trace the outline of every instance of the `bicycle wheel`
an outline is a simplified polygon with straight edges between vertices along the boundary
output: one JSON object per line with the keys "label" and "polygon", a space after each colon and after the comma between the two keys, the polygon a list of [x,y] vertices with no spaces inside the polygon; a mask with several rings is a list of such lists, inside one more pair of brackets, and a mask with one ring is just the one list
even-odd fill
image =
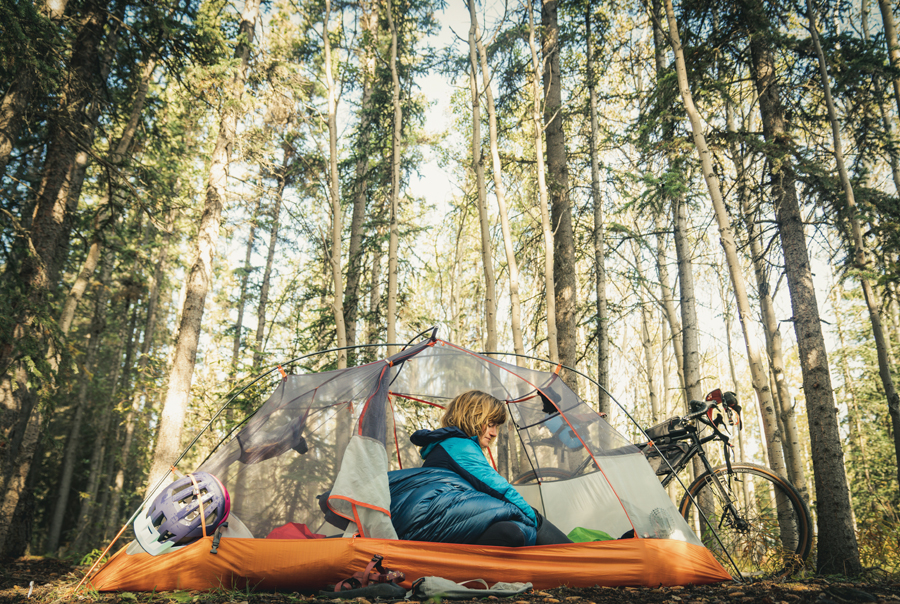
{"label": "bicycle wheel", "polygon": [[[812,547],[812,525],[810,513],[796,489],[787,481],[765,467],[743,463],[735,463],[730,474],[724,465],[713,468],[712,474],[704,473],[691,484],[679,507],[680,512],[723,566],[730,571],[733,567],[724,551],[723,546],[744,577],[777,576],[792,573],[804,563]],[[707,517],[694,513],[698,504]],[[710,527],[719,535],[717,541]],[[730,503],[737,515],[729,511]]]}
{"label": "bicycle wheel", "polygon": [[510,483],[513,485],[521,485],[533,483],[539,480],[562,480],[572,478],[574,474],[561,468],[549,467],[545,468],[539,468],[527,471],[515,477]]}

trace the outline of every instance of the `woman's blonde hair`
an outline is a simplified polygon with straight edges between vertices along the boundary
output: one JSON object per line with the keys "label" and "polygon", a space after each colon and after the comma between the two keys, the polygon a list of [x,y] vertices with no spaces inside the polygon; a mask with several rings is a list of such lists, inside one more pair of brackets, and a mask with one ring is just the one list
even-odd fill
{"label": "woman's blonde hair", "polygon": [[502,425],[506,420],[506,407],[504,403],[489,394],[476,390],[472,390],[460,394],[453,399],[446,409],[441,421],[441,427],[458,427],[469,436],[479,436],[488,424]]}

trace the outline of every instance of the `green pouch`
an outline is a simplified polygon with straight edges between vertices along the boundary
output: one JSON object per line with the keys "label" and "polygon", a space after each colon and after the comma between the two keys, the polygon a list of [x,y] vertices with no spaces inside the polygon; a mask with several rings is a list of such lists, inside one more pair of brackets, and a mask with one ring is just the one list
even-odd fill
{"label": "green pouch", "polygon": [[566,535],[574,542],[589,542],[598,541],[613,540],[614,538],[604,531],[580,527],[576,527]]}

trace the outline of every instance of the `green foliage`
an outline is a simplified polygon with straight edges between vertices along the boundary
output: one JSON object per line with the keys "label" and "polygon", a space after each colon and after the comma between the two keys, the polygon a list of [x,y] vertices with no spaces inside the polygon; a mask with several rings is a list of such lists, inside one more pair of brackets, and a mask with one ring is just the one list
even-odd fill
{"label": "green foliage", "polygon": [[95,564],[98,560],[102,563],[106,561],[109,557],[103,556],[105,550],[97,548],[92,550],[86,554],[81,557],[79,564],[82,566],[91,566]]}

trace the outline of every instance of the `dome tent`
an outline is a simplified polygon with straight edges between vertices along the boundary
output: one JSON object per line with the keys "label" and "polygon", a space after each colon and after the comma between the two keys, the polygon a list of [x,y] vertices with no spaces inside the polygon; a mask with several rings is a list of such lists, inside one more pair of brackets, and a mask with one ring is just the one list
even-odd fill
{"label": "dome tent", "polygon": [[[314,374],[284,376],[274,392],[235,436],[219,447],[198,469],[217,476],[231,493],[232,513],[247,530],[222,532],[215,549],[212,535],[162,555],[152,556],[133,545],[118,551],[91,582],[100,591],[240,588],[318,590],[363,569],[375,553],[384,556],[385,564],[406,573],[406,586],[421,576],[440,576],[457,582],[479,577],[489,582],[532,582],[535,587],[702,584],[731,579],[680,516],[643,455],[553,373],[527,369],[468,351],[433,336],[391,357],[357,367]],[[422,464],[407,436],[421,427],[436,427],[441,408],[461,392],[473,389],[486,391],[507,404],[509,444],[497,452],[501,470],[528,502],[564,532],[580,527],[631,538],[584,543],[510,548],[398,540],[390,521],[389,471]],[[266,539],[271,532],[290,523],[302,523],[327,539]]]}

